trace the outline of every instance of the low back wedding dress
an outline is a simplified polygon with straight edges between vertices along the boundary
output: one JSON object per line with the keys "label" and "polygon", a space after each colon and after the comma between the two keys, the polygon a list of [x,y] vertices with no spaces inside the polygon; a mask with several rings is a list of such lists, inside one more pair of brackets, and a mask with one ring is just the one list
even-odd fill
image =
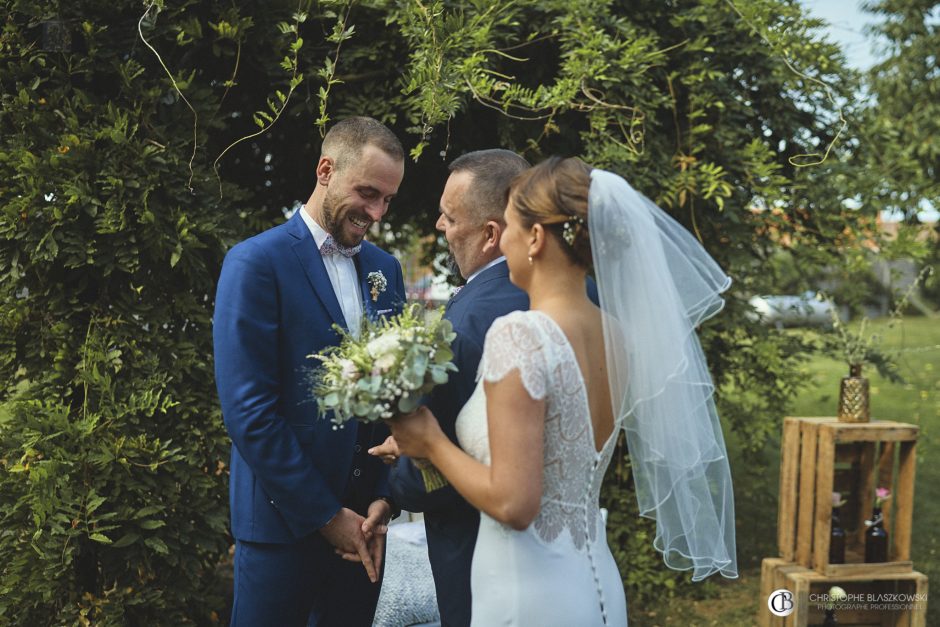
{"label": "low back wedding dress", "polygon": [[598,503],[601,484],[615,447],[618,425],[597,452],[587,394],[576,356],[564,333],[550,317],[540,311],[515,312],[497,320],[487,334],[477,387],[457,419],[456,428],[461,447],[481,463],[490,464],[490,455],[484,381],[497,382],[516,369],[530,397],[545,401],[543,488],[540,510],[530,527],[518,532],[482,513],[471,573],[473,626],[525,625],[551,626],[626,625],[626,607],[622,581],[606,540],[605,528]]}

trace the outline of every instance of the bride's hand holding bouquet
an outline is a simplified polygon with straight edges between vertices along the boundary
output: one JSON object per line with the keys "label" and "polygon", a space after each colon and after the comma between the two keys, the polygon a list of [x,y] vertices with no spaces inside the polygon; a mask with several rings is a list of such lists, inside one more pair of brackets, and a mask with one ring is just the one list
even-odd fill
{"label": "bride's hand holding bouquet", "polygon": [[434,415],[427,407],[422,405],[413,412],[399,416],[394,420],[389,422],[389,426],[392,432],[400,453],[415,459],[431,459],[434,443],[447,438]]}

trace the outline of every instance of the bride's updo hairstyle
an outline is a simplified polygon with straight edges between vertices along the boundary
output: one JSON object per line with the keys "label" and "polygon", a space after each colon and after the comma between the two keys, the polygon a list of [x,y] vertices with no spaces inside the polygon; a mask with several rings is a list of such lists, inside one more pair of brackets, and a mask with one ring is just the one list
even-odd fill
{"label": "bride's updo hairstyle", "polygon": [[588,229],[588,198],[591,181],[591,168],[576,157],[566,158],[552,157],[517,175],[512,181],[509,192],[509,200],[520,215],[523,225],[530,227],[537,223],[543,225],[548,232],[558,239],[570,260],[578,266],[589,268],[593,262]]}

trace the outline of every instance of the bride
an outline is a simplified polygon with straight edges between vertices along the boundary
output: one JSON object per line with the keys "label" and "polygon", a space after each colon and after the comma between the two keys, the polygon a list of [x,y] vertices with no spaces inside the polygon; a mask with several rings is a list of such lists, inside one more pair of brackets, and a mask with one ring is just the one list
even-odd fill
{"label": "bride", "polygon": [[[694,327],[720,310],[730,281],[689,233],[617,175],[589,168],[577,158],[553,158],[519,175],[511,186],[500,248],[507,258],[511,281],[528,293],[532,309],[498,318],[486,336],[475,392],[458,416],[457,433],[462,449],[448,440],[427,408],[389,422],[401,453],[430,460],[471,504],[482,512],[471,577],[473,625],[627,625],[626,604],[621,579],[608,545],[598,503],[601,484],[620,430],[625,429],[641,514],[657,520],[656,544],[669,568],[692,569],[695,581],[716,572],[736,578],[732,490],[726,452],[712,398],[713,387]],[[593,264],[602,307],[595,307],[584,293],[585,274]]]}

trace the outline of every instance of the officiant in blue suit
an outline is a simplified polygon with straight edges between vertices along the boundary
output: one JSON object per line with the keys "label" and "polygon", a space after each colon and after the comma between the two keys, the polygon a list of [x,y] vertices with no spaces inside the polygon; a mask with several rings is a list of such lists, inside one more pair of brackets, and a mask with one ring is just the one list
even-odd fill
{"label": "officiant in blue suit", "polygon": [[[232,442],[230,485],[231,531],[236,540],[234,599],[231,624],[241,626],[371,626],[380,587],[387,523],[394,510],[388,487],[388,468],[365,452],[387,436],[385,426],[365,426],[353,421],[340,430],[318,415],[310,384],[310,372],[317,364],[307,357],[339,341],[334,323],[357,334],[363,317],[399,313],[406,297],[399,261],[362,238],[384,215],[403,178],[404,154],[400,141],[384,125],[370,118],[358,117],[340,121],[325,135],[316,169],[317,184],[309,200],[289,221],[235,245],[225,258],[217,290],[213,328],[216,377],[224,421]],[[361,563],[342,560],[336,551],[357,556]]]}
{"label": "officiant in blue suit", "polygon": [[[466,283],[447,304],[445,316],[453,324],[456,335],[452,345],[457,373],[453,373],[447,383],[434,388],[427,403],[450,438],[456,442],[455,421],[460,410],[472,394],[485,335],[493,320],[514,310],[528,309],[528,296],[509,281],[508,267],[498,245],[504,224],[502,216],[510,182],[514,176],[530,167],[525,159],[508,150],[493,149],[467,153],[449,164],[450,174],[440,200],[440,215],[435,228],[444,233],[457,268]],[[443,627],[470,625],[470,566],[479,526],[479,513],[449,486],[430,492],[425,491],[420,472],[406,456],[392,466],[390,484],[396,503],[408,511],[423,512],[430,560]]]}
{"label": "officiant in blue suit", "polygon": [[[426,402],[449,437],[456,443],[455,423],[457,416],[476,386],[476,376],[486,332],[495,319],[516,310],[529,309],[528,295],[510,282],[507,264],[499,251],[499,240],[505,224],[503,218],[510,181],[530,166],[521,156],[506,150],[492,149],[467,153],[450,163],[450,174],[440,200],[440,214],[436,228],[444,234],[459,272],[466,282],[447,305],[445,316],[453,325],[457,336],[452,344],[457,371],[447,383],[434,389]],[[450,487],[426,493],[420,473],[408,458],[402,457],[393,465],[390,483],[396,503],[408,511],[423,512],[430,560],[442,624],[446,627],[470,625],[470,568],[479,525],[479,513]],[[392,460],[397,450],[391,439],[372,453]],[[596,302],[596,286],[591,282],[589,291]]]}

